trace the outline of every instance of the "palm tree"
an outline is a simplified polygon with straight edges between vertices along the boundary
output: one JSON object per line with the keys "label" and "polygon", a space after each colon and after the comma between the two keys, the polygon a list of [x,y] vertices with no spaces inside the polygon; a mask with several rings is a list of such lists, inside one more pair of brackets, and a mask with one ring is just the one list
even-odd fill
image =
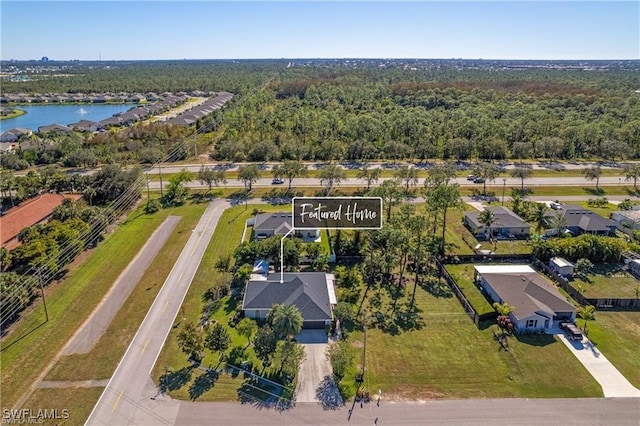
{"label": "palm tree", "polygon": [[274,305],[271,312],[271,323],[273,328],[277,335],[285,337],[289,342],[295,333],[296,334],[300,332],[303,322],[303,318],[298,308],[293,305]]}
{"label": "palm tree", "polygon": [[491,236],[491,226],[495,223],[497,219],[493,210],[487,208],[478,214],[478,221],[485,226],[485,233],[487,237]]}
{"label": "palm tree", "polygon": [[562,236],[562,231],[566,228],[567,220],[563,213],[557,210],[554,215],[549,219],[549,225],[555,230],[558,237]]}
{"label": "palm tree", "polygon": [[535,225],[535,229],[538,234],[548,226],[549,220],[548,216],[546,214],[548,210],[546,204],[542,203],[535,203],[533,209],[529,211],[528,220]]}
{"label": "palm tree", "polygon": [[580,317],[584,320],[584,326],[583,328],[586,333],[587,327],[587,321],[592,320],[594,319],[594,315],[595,307],[591,305],[585,305],[577,308],[577,312]]}

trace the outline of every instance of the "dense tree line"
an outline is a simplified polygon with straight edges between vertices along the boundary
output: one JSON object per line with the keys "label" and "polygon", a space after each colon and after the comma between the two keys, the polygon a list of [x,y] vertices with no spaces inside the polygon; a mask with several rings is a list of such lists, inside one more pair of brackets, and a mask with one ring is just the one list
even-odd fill
{"label": "dense tree line", "polygon": [[64,69],[65,78],[35,78],[28,81],[3,81],[3,93],[64,93],[127,92],[174,92],[199,90],[204,91],[227,91],[237,94],[242,94],[262,85],[281,68],[282,64],[265,61],[188,61],[136,61],[132,62],[116,61],[109,61],[89,63],[80,63]]}
{"label": "dense tree line", "polygon": [[284,71],[264,89],[247,95],[238,106],[224,111],[225,130],[217,140],[214,155],[217,159],[259,161],[294,159],[331,161],[340,159],[363,160],[371,159],[434,158],[466,160],[473,159],[494,160],[508,158],[572,159],[582,157],[597,157],[615,160],[640,157],[640,100],[634,91],[640,83],[638,76],[629,71],[594,73],[567,71],[477,72],[466,70],[457,75],[453,72],[386,70],[342,70],[295,69]]}

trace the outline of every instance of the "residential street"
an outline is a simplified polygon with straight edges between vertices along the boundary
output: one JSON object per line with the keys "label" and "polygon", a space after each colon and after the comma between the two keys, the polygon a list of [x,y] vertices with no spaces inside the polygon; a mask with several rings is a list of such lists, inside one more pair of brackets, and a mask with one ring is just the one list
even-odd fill
{"label": "residential street", "polygon": [[149,400],[156,392],[150,377],[151,372],[177,315],[183,300],[224,209],[229,206],[228,202],[217,200],[210,204],[194,230],[160,291],[114,373],[109,383],[88,419],[87,424],[121,425],[130,424],[157,424],[160,419],[156,413],[148,412],[152,417],[141,422],[134,420],[136,413],[142,406],[139,402]]}

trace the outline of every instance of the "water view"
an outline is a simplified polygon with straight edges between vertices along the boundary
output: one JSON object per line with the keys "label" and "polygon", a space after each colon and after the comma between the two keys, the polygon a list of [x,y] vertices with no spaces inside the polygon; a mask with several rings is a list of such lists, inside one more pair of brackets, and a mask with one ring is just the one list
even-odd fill
{"label": "water view", "polygon": [[2,120],[0,122],[0,132],[17,127],[30,129],[36,132],[40,126],[55,124],[67,125],[84,119],[94,121],[99,121],[109,117],[119,112],[124,112],[136,106],[133,104],[91,104],[87,105],[34,105],[26,106],[20,105],[15,107],[27,112],[18,117]]}

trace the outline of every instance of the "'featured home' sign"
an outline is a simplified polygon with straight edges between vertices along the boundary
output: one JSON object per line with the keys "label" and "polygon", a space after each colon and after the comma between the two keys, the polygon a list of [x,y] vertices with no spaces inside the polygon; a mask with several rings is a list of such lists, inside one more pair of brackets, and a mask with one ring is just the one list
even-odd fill
{"label": "'featured home' sign", "polygon": [[378,197],[293,197],[293,228],[298,229],[316,229],[320,228],[331,229],[380,229],[382,225],[382,199]]}

